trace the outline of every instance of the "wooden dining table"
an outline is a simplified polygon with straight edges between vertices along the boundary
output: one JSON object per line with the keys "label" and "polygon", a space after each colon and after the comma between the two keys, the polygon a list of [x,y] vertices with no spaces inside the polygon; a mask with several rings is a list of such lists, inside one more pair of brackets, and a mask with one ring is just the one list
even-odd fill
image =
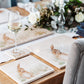
{"label": "wooden dining table", "polygon": [[[31,84],[62,84],[65,71],[65,68],[61,69],[59,69],[54,66],[43,59],[33,53],[30,53],[30,55],[31,55],[38,59],[44,63],[48,65],[54,69],[55,71],[50,74],[47,75],[41,78],[30,83]],[[19,84],[16,82],[8,76],[3,72],[0,70],[0,84]],[[17,60],[11,60],[11,61],[1,64],[0,65],[1,66],[8,63],[15,61]]]}
{"label": "wooden dining table", "polygon": [[[37,80],[30,83],[31,84],[62,84],[65,71],[65,68],[61,69],[59,69],[54,66],[43,59],[33,53],[30,53],[30,54],[38,59],[48,65],[52,67],[55,71],[52,73]],[[18,84],[16,82],[4,73],[1,71],[0,72],[0,84]],[[20,13],[20,15],[24,16],[28,16],[29,14],[25,9],[17,7],[12,7],[7,9],[17,11],[21,12]],[[12,61],[16,61],[17,60],[12,60],[6,63],[0,64],[0,66],[8,63]],[[42,1],[34,3],[37,5],[37,4],[41,4],[43,2]]]}

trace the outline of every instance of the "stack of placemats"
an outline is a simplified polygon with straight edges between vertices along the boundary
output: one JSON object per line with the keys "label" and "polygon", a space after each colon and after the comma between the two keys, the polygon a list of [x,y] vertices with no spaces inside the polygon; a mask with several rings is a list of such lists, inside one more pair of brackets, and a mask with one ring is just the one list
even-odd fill
{"label": "stack of placemats", "polygon": [[51,68],[51,67],[40,61],[34,57],[30,55],[31,56],[28,56],[26,57],[15,61],[4,65],[2,66],[0,66],[0,70],[1,70],[16,82],[18,83],[16,84],[29,84],[29,83],[38,79],[55,71]]}

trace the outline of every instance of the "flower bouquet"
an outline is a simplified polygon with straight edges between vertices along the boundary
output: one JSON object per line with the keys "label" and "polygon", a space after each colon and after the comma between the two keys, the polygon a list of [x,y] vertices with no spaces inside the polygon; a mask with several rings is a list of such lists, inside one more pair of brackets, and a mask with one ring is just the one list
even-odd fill
{"label": "flower bouquet", "polygon": [[[65,27],[70,28],[76,27],[78,25],[82,22],[84,22],[84,3],[82,1],[78,0],[70,0],[69,2],[65,2],[64,5],[64,9],[65,13],[64,11],[65,21]],[[38,23],[36,25],[41,27],[46,28],[50,30],[53,30],[53,28],[57,29],[58,23],[57,22],[59,15],[59,4],[58,0],[55,1],[57,2],[48,5],[46,9],[42,9],[40,13],[40,19]]]}
{"label": "flower bouquet", "polygon": [[[59,8],[60,10],[59,1],[60,0],[56,0],[54,3],[50,3],[49,6],[48,4],[46,8],[44,8],[40,7],[39,12],[40,13],[37,12],[29,15],[29,22],[32,23],[36,28],[38,26],[42,28],[47,28],[45,29],[51,30],[56,29],[57,31],[58,27],[58,23],[59,25],[58,21],[58,17],[60,16]],[[69,29],[70,28],[76,27],[78,25],[82,22],[84,22],[84,1],[82,0],[70,0],[68,1],[69,2],[65,1],[64,6],[64,10],[63,14],[64,12],[65,22],[65,27]]]}
{"label": "flower bouquet", "polygon": [[71,0],[68,2],[66,2],[66,4],[64,8],[65,8],[65,23],[66,21],[65,26],[67,26],[68,28],[75,27],[82,22],[84,22],[84,3],[82,1],[78,0]]}

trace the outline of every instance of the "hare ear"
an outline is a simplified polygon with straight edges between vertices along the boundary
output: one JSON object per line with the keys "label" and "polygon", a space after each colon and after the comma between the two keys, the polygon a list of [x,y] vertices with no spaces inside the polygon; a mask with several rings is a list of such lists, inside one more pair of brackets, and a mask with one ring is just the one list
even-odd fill
{"label": "hare ear", "polygon": [[51,48],[52,51],[54,48],[54,46],[52,44],[50,48]]}
{"label": "hare ear", "polygon": [[20,64],[19,65],[18,63],[17,68],[20,68]]}

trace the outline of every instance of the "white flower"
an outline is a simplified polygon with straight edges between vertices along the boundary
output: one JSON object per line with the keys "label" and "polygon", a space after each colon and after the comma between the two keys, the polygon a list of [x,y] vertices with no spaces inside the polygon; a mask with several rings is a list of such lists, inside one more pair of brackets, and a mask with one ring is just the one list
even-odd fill
{"label": "white flower", "polygon": [[28,15],[28,20],[31,24],[35,24],[37,20],[37,18],[35,14],[36,13],[30,13],[29,17]]}
{"label": "white flower", "polygon": [[55,3],[55,0],[52,0],[52,3]]}
{"label": "white flower", "polygon": [[84,14],[81,12],[80,12],[76,15],[75,16],[75,20],[78,22],[83,22],[84,20]]}
{"label": "white flower", "polygon": [[83,3],[84,3],[84,0],[79,0]]}
{"label": "white flower", "polygon": [[56,22],[55,21],[51,21],[51,24],[52,28],[57,29]]}
{"label": "white flower", "polygon": [[30,23],[34,25],[36,22],[40,20],[40,12],[32,12],[34,13],[30,13],[29,17],[28,15],[28,20]]}
{"label": "white flower", "polygon": [[34,14],[36,14],[37,20],[38,22],[40,19],[40,12],[38,11]]}
{"label": "white flower", "polygon": [[56,0],[55,4],[58,8],[59,4],[59,0]]}
{"label": "white flower", "polygon": [[57,22],[58,17],[56,16],[51,16],[52,19]]}
{"label": "white flower", "polygon": [[68,13],[71,13],[71,11],[72,10],[68,9]]}

